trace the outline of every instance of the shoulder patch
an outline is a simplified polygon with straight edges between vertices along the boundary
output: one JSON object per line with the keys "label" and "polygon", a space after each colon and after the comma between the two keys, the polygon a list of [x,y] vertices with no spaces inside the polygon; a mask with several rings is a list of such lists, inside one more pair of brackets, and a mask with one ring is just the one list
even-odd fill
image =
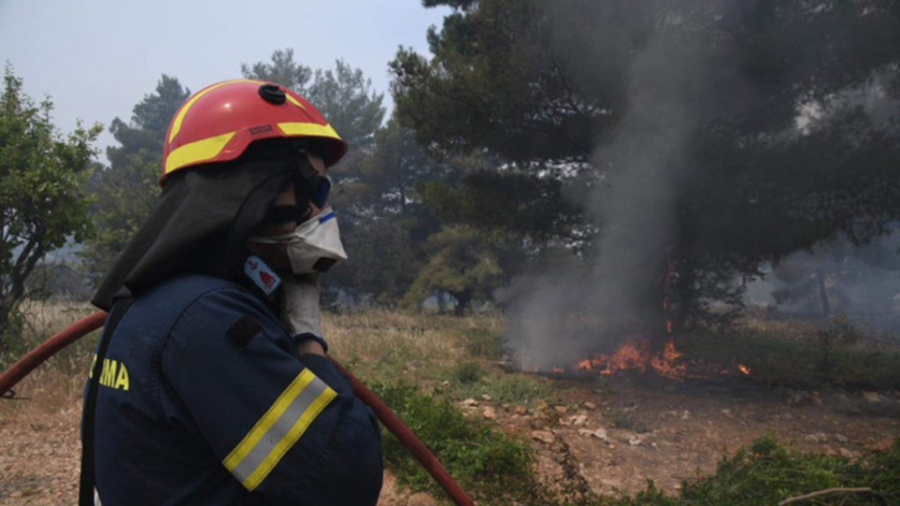
{"label": "shoulder patch", "polygon": [[251,316],[244,315],[227,330],[225,336],[230,342],[242,350],[250,340],[261,331],[263,327],[255,320]]}
{"label": "shoulder patch", "polygon": [[259,256],[251,255],[246,260],[244,264],[244,274],[258,287],[268,296],[272,295],[282,283],[281,279]]}

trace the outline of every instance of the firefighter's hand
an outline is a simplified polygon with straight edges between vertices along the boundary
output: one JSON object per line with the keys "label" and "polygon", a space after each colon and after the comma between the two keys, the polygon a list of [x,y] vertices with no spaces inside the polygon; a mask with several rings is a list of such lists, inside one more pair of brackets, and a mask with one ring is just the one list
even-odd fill
{"label": "firefighter's hand", "polygon": [[324,354],[327,348],[322,337],[320,322],[320,310],[319,305],[320,295],[317,277],[311,276],[284,276],[283,283],[284,296],[281,311],[281,317],[291,336],[298,339],[298,346],[301,354],[305,353]]}

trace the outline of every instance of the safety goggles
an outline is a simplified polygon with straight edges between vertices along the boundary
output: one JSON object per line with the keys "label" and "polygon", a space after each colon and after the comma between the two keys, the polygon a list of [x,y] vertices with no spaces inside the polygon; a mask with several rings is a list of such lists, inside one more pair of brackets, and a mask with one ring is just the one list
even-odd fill
{"label": "safety goggles", "polygon": [[266,217],[267,222],[275,225],[279,225],[290,222],[300,223],[306,221],[311,213],[311,208],[308,204],[312,204],[321,209],[325,208],[332,185],[330,180],[327,176],[317,175],[310,178],[302,178],[302,184],[308,192],[309,199],[306,205],[301,204],[289,205],[285,204],[281,205],[274,205],[269,208]]}

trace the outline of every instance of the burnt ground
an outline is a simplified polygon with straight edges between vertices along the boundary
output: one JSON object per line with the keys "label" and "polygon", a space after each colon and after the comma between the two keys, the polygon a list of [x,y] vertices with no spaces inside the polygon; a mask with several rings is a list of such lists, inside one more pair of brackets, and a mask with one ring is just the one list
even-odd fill
{"label": "burnt ground", "polygon": [[[648,381],[617,378],[598,388],[598,384],[559,379],[560,404],[531,407],[498,404],[489,399],[471,399],[461,403],[470,416],[492,418],[501,429],[527,437],[538,451],[538,464],[542,475],[551,481],[562,472],[561,462],[569,451],[584,479],[600,493],[633,492],[644,488],[649,478],[665,491],[675,493],[681,481],[714,471],[717,460],[768,431],[794,449],[840,455],[853,459],[869,451],[886,448],[900,433],[900,392],[817,392],[770,388],[753,383],[734,381],[689,381],[681,383],[658,379]],[[32,400],[0,400],[0,504],[56,505],[76,503],[79,449],[78,432],[80,400],[74,395],[38,406],[35,401],[45,390],[30,391],[27,379],[19,390],[21,395],[32,395]],[[397,490],[389,475],[380,505],[432,505],[430,497]]]}

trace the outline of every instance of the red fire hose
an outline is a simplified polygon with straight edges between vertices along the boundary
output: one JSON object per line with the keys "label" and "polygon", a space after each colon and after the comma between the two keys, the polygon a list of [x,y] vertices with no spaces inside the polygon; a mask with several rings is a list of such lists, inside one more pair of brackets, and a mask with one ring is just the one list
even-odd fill
{"label": "red fire hose", "polygon": [[[332,358],[331,360],[339,370],[350,378],[355,395],[372,409],[379,420],[409,451],[439,484],[458,506],[474,506],[473,502],[423,442],[419,440],[407,425],[379,398],[346,369]],[[101,327],[105,321],[106,313],[99,311],[81,319],[51,337],[21,358],[0,375],[0,396],[4,396],[23,378],[34,369],[63,348],[87,334]]]}

